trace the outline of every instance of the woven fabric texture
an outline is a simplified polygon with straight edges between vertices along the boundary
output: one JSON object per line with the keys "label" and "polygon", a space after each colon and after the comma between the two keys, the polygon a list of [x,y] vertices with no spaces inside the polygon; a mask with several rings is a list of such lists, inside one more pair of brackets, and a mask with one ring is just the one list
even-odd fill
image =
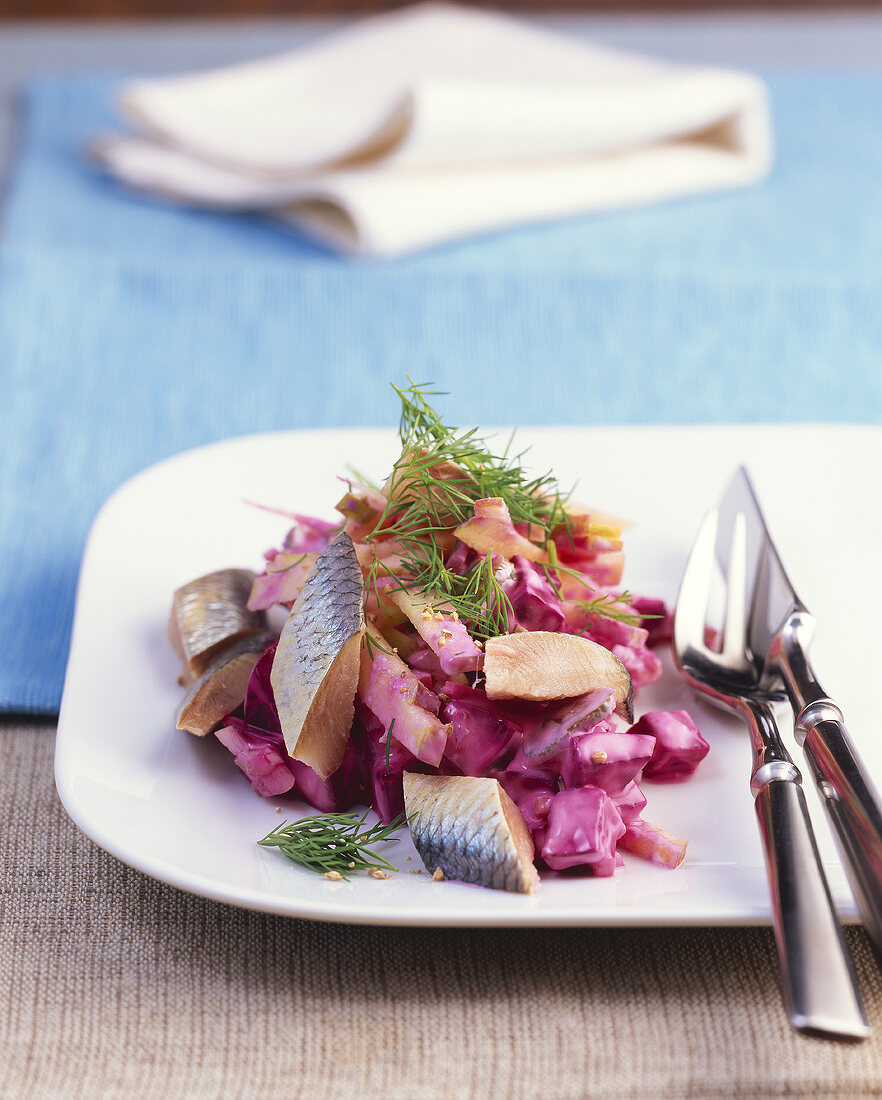
{"label": "woven fabric texture", "polygon": [[145,1098],[340,1100],[541,1100],[878,1096],[882,1087],[882,979],[862,930],[847,931],[875,1035],[860,1045],[802,1038],[789,1031],[778,994],[773,936],[768,929],[468,930],[370,928],[302,922],[230,908],[171,889],[126,867],[80,835],[59,804],[52,782],[53,725],[31,722],[0,727],[0,866],[2,873],[0,925],[0,1096],[14,1100]]}

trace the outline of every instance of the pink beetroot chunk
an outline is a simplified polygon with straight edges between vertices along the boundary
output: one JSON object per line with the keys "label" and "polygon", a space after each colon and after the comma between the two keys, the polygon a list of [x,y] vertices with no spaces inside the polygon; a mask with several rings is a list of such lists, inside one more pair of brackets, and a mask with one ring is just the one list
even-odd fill
{"label": "pink beetroot chunk", "polygon": [[686,778],[694,772],[698,764],[708,753],[709,747],[688,712],[682,710],[647,712],[631,728],[631,733],[649,735],[656,739],[651,758],[644,769],[644,778],[660,780],[677,780]]}
{"label": "pink beetroot chunk", "polygon": [[259,794],[265,797],[273,797],[289,791],[295,784],[295,776],[282,755],[267,737],[249,736],[227,724],[216,731],[216,737],[234,756],[236,765],[243,771]]}
{"label": "pink beetroot chunk", "polygon": [[520,810],[532,834],[546,826],[551,803],[557,792],[557,786],[552,780],[535,776],[528,776],[510,772],[504,772],[499,777],[499,781],[505,791]]}
{"label": "pink beetroot chunk", "polygon": [[600,787],[613,798],[622,794],[630,784],[638,778],[654,752],[654,738],[645,734],[600,729],[572,736],[561,764],[561,777],[566,788],[578,788],[590,785]]}
{"label": "pink beetroot chunk", "polygon": [[640,789],[637,783],[632,781],[621,793],[613,796],[613,800],[625,825],[627,826],[638,820],[647,803],[647,799]]}
{"label": "pink beetroot chunk", "polygon": [[558,631],[564,629],[565,619],[561,601],[545,574],[525,557],[518,555],[512,559],[514,574],[501,585],[509,600],[517,625],[529,630]]}
{"label": "pink beetroot chunk", "polygon": [[609,649],[626,668],[630,676],[635,690],[656,682],[662,677],[662,665],[660,660],[654,652],[644,646],[638,648],[614,643]]}
{"label": "pink beetroot chunk", "polygon": [[551,869],[559,870],[575,866],[584,866],[598,876],[612,876],[616,867],[616,843],[626,830],[614,803],[604,791],[593,786],[577,789],[560,791],[551,799],[546,830],[541,850],[541,856]]}
{"label": "pink beetroot chunk", "polygon": [[660,599],[647,597],[638,597],[632,600],[631,608],[643,617],[641,624],[648,632],[647,647],[652,648],[670,642],[672,638],[672,616],[664,601]]}
{"label": "pink beetroot chunk", "polygon": [[452,727],[444,751],[444,757],[453,768],[468,776],[482,776],[492,764],[500,759],[520,733],[516,725],[494,712],[492,705],[482,690],[470,689],[471,698],[453,698],[443,707],[439,719]]}

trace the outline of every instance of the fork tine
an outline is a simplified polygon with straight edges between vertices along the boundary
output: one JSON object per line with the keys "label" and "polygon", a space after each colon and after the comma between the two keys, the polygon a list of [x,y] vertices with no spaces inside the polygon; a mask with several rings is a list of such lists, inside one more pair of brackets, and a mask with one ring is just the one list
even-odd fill
{"label": "fork tine", "polygon": [[736,665],[743,661],[746,635],[746,569],[747,547],[746,516],[740,512],[735,515],[728,559],[726,587],[726,607],[723,634],[722,657]]}
{"label": "fork tine", "polygon": [[674,623],[674,641],[677,652],[683,654],[690,648],[706,652],[705,631],[708,599],[712,584],[715,562],[714,550],[718,523],[718,510],[712,507],[704,518],[686,564],[677,601]]}

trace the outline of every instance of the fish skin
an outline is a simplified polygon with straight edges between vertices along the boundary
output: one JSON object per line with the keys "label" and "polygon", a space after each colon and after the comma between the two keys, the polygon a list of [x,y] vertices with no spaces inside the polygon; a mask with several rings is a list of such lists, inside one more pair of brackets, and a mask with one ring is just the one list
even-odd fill
{"label": "fish skin", "polygon": [[247,603],[256,574],[248,569],[229,568],[210,573],[189,582],[176,590],[173,597],[170,630],[172,640],[193,676],[201,676],[224,648],[242,637],[266,632],[268,625],[266,611],[248,611]]}
{"label": "fish skin", "polygon": [[177,727],[198,736],[204,736],[217,726],[226,716],[243,702],[251,671],[261,655],[275,639],[275,634],[269,632],[241,638],[223,651],[191,687],[178,713]]}
{"label": "fish skin", "polygon": [[345,730],[328,731],[330,735],[340,740],[344,751],[354,713],[354,698],[358,680],[360,638],[365,628],[363,605],[363,576],[351,538],[344,532],[319,555],[284,625],[276,652],[270,677],[286,746],[293,759],[300,759],[314,767],[310,760],[297,755],[298,741],[307,724],[314,702],[323,700],[322,686],[337,657],[343,653],[347,643],[357,636],[359,641],[351,661],[353,673],[351,713]]}
{"label": "fish skin", "polygon": [[512,892],[531,893],[539,880],[533,862],[532,839],[520,812],[495,779],[460,776],[439,776],[404,772],[404,792],[407,821],[414,844],[429,873],[440,868],[446,878]]}

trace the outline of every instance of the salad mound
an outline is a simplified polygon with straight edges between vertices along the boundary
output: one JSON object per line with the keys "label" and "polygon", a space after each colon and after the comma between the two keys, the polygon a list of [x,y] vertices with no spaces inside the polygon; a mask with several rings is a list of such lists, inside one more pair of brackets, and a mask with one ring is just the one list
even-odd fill
{"label": "salad mound", "polygon": [[[657,648],[670,640],[670,618],[662,601],[632,595],[622,587],[624,522],[571,502],[550,476],[532,477],[509,445],[498,455],[475,433],[445,426],[430,404],[425,386],[401,388],[401,455],[382,485],[355,474],[347,480],[335,523],[296,513],[280,547],[266,551],[264,569],[253,577],[244,606],[201,609],[231,619],[233,641],[241,637],[242,621],[281,604],[289,613],[281,639],[263,636],[264,648],[251,644],[251,671],[237,698],[228,681],[220,693],[230,710],[211,727],[259,794],[269,798],[294,791],[321,812],[338,815],[355,804],[369,805],[387,825],[404,813],[407,777],[419,774],[497,782],[480,790],[515,823],[516,835],[531,838],[539,867],[610,876],[622,862],[620,848],[669,868],[682,862],[687,844],[643,819],[642,780],[681,780],[692,773],[709,748],[686,711],[650,712],[634,721],[633,699],[662,673]],[[422,806],[421,828],[431,829],[431,843],[413,833],[419,850],[445,853],[435,872],[493,886],[500,884],[492,842],[474,858],[466,852],[472,821],[456,819],[456,805],[479,805],[460,779],[430,790],[446,816],[434,822]],[[182,655],[193,649],[186,624],[172,615],[172,637]],[[521,885],[502,888],[532,889],[533,867],[508,877]],[[243,682],[241,643],[237,652],[239,682]]]}

